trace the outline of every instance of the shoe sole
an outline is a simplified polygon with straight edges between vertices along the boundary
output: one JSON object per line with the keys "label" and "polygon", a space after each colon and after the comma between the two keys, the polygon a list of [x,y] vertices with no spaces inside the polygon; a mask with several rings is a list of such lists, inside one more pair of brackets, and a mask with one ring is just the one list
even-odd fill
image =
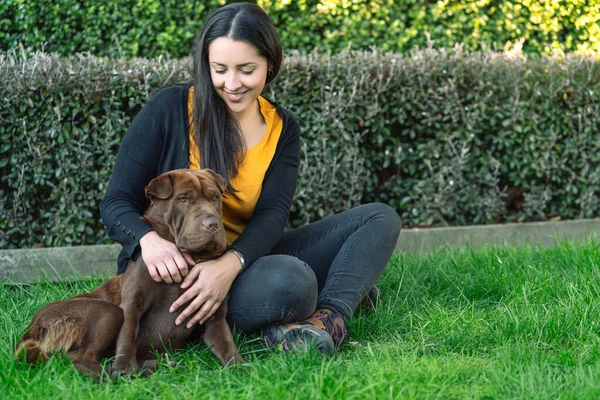
{"label": "shoe sole", "polygon": [[298,328],[291,329],[284,331],[279,325],[270,325],[263,328],[263,334],[267,345],[271,347],[277,347],[281,346],[281,350],[286,351],[284,352],[299,350],[305,351],[312,347],[316,348],[323,353],[329,355],[333,355],[335,347],[333,340],[328,333],[311,325],[302,326]]}

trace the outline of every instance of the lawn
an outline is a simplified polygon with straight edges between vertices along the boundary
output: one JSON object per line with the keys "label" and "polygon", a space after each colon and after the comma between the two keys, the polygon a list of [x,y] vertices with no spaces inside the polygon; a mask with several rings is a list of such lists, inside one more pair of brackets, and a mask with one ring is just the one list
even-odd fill
{"label": "lawn", "polygon": [[215,399],[361,399],[416,398],[462,399],[466,398],[511,399],[600,398],[600,304],[596,301],[600,294],[600,239],[593,237],[585,243],[563,242],[551,248],[519,247],[491,247],[480,250],[439,250],[423,255],[395,254],[380,281],[383,297],[374,312],[360,312],[348,323],[349,339],[335,358],[327,358],[316,353],[286,354],[265,347],[258,336],[235,336],[240,350],[251,366],[242,370],[223,368],[203,345],[197,344],[167,357],[179,363],[179,368],[163,367],[152,377],[97,384],[79,375],[64,358],[55,358],[41,367],[17,366],[11,352],[34,312],[44,304],[92,289],[99,279],[70,283],[42,283],[28,286],[6,285],[0,289],[0,333],[9,340],[0,350],[0,394],[1,398],[120,399],[164,398],[169,399],[204,398]]}

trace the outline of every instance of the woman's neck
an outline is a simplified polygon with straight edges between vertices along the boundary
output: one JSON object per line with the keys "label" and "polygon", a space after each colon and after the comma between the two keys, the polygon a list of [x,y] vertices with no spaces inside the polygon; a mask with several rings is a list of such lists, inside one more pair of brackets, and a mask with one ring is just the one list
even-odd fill
{"label": "woman's neck", "polygon": [[233,114],[234,117],[240,128],[246,144],[246,148],[249,149],[261,140],[264,136],[266,132],[265,121],[260,109],[260,105],[258,99],[257,99],[253,106],[248,107],[243,113]]}
{"label": "woman's neck", "polygon": [[258,99],[253,103],[253,105],[238,113],[232,113],[233,117],[241,128],[247,125],[255,125],[259,121],[263,119],[262,115],[260,111],[260,105]]}

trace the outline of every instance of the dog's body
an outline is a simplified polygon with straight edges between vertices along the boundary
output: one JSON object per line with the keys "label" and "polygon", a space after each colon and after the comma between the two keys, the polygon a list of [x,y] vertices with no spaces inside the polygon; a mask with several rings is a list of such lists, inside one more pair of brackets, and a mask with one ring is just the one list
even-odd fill
{"label": "dog's body", "polygon": [[[137,370],[153,372],[156,368],[155,352],[161,353],[182,348],[194,330],[200,330],[204,341],[224,364],[244,362],[234,343],[231,331],[226,322],[227,302],[226,298],[212,318],[201,327],[187,329],[184,323],[175,326],[177,313],[169,313],[169,307],[185,291],[177,284],[156,283],[151,277],[143,260],[139,258],[128,265],[126,272],[103,283],[91,292],[45,306],[36,313],[27,331],[17,346],[16,355],[30,363],[47,359],[49,354],[56,351],[67,351],[78,371],[97,377],[102,371],[100,362],[103,358],[116,356],[111,368],[113,376],[130,373]],[[221,223],[221,198],[225,185],[224,180],[212,171],[174,170],[155,178],[145,190],[152,203],[143,218],[162,237],[173,242],[182,250],[190,252],[196,262],[214,259],[222,253],[226,245],[224,229]]]}

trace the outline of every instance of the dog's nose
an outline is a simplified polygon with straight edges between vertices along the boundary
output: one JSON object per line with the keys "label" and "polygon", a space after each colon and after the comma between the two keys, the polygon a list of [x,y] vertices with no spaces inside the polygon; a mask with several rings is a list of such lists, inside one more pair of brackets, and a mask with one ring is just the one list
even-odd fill
{"label": "dog's nose", "polygon": [[202,224],[204,229],[210,231],[214,231],[220,228],[220,222],[218,218],[214,217],[209,217],[204,220],[203,220]]}

